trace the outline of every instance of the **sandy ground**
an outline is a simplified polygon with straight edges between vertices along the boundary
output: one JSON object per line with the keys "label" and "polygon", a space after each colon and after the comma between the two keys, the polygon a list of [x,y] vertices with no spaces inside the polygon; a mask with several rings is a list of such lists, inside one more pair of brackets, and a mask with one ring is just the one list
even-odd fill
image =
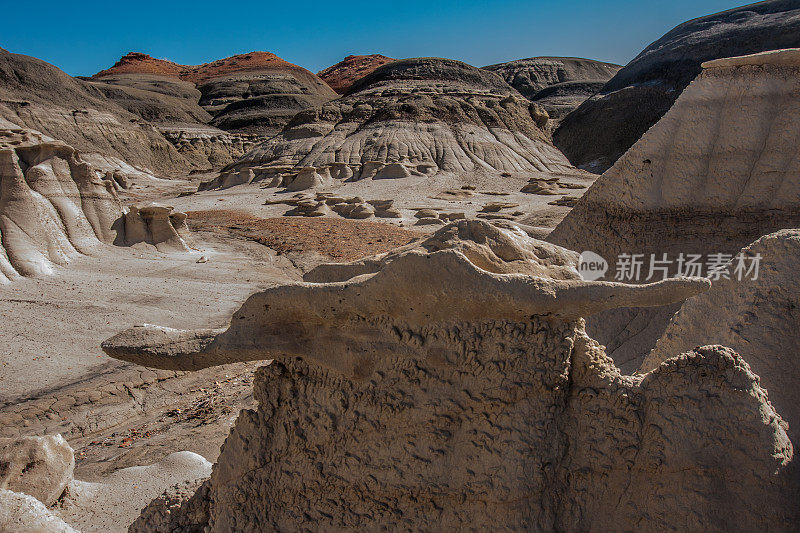
{"label": "sandy ground", "polygon": [[[76,478],[83,483],[59,511],[67,521],[86,531],[124,531],[142,506],[168,486],[206,469],[204,461],[213,462],[240,409],[253,407],[252,373],[261,363],[242,363],[190,373],[152,370],[110,359],[99,348],[103,340],[134,324],[149,323],[178,328],[221,327],[251,293],[270,286],[301,280],[304,272],[323,261],[347,261],[389,250],[436,230],[439,226],[416,226],[415,212],[422,208],[471,216],[496,216],[532,226],[551,228],[569,211],[569,207],[548,204],[564,196],[578,197],[596,177],[579,172],[561,179],[574,186],[559,197],[519,193],[532,175],[505,176],[501,178],[479,172],[469,175],[354,182],[320,190],[347,197],[358,196],[365,200],[393,199],[402,219],[347,220],[335,215],[317,218],[283,216],[293,207],[273,202],[295,195],[253,184],[215,191],[193,192],[206,174],[175,181],[159,180],[142,184],[120,195],[125,204],[159,201],[189,214],[188,224],[193,229],[195,252],[163,254],[144,244],[134,248],[100,247],[90,256],[82,256],[50,277],[25,279],[0,287],[0,312],[4,341],[0,347],[0,436],[62,433],[76,452]],[[124,492],[138,485],[138,496],[112,512],[91,511],[111,508],[122,493],[104,489],[104,483],[114,483]],[[500,201],[509,205],[492,214],[484,211],[484,205]],[[166,461],[149,469],[119,470]],[[170,456],[181,450],[200,455]]]}

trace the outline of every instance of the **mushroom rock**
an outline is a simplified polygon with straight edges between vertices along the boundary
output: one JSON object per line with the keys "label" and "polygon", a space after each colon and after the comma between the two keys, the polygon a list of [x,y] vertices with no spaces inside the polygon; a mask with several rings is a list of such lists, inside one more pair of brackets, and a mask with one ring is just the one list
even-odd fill
{"label": "mushroom rock", "polygon": [[483,170],[487,172],[528,171],[580,172],[573,168],[551,143],[546,129],[547,115],[538,105],[527,100],[495,74],[456,61],[436,58],[419,58],[392,62],[378,68],[354,84],[345,96],[295,115],[281,133],[263,142],[226,170],[256,167],[266,164],[284,164],[298,168],[335,166],[337,175],[346,168],[355,170],[351,179],[405,178],[411,176],[430,176],[440,172],[461,173]]}
{"label": "mushroom rock", "polygon": [[[670,274],[676,273],[678,257],[699,254],[704,265],[712,254],[733,254],[760,236],[785,228],[800,227],[800,159],[795,148],[800,131],[800,49],[789,49],[705,62],[701,74],[684,91],[669,112],[636,143],[620,160],[591,186],[546,240],[574,250],[595,252],[609,262],[608,280],[625,273],[616,267],[619,254],[643,254],[642,279],[647,276],[653,259],[662,259],[666,253]],[[618,365],[628,372],[636,369],[661,335],[677,306],[647,310],[615,310],[588,321],[587,331],[605,346]]]}
{"label": "mushroom rock", "polygon": [[186,243],[190,238],[185,213],[173,212],[173,207],[152,203],[146,205],[136,206],[130,206],[124,216],[125,237],[124,241],[126,245],[132,245],[140,243],[145,243],[153,245],[160,251],[190,251],[191,247]]}
{"label": "mushroom rock", "polygon": [[207,487],[208,526],[211,530],[292,529],[428,529],[459,528],[518,529],[699,528],[712,523],[722,528],[787,527],[796,516],[787,469],[793,454],[783,423],[745,362],[730,349],[712,345],[672,358],[648,375],[636,378],[622,376],[598,344],[586,336],[581,318],[615,306],[664,305],[707,290],[708,280],[681,278],[640,286],[578,280],[576,253],[482,221],[464,221],[444,227],[432,238],[338,273],[341,281],[280,286],[250,296],[224,330],[183,331],[153,326],[135,327],[108,340],[102,348],[113,357],[153,367],[190,370],[241,360],[274,359],[258,370],[253,388],[259,409],[242,411],[222,450]]}

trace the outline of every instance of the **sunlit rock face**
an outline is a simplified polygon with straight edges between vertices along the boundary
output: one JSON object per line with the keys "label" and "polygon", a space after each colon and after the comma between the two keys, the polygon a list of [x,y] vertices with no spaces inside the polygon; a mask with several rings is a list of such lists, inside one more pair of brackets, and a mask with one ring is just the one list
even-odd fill
{"label": "sunlit rock face", "polygon": [[[548,237],[548,241],[576,250],[592,250],[608,260],[611,267],[606,279],[613,279],[619,272],[616,266],[619,254],[642,254],[646,261],[639,281],[648,276],[651,253],[660,260],[666,253],[670,274],[676,274],[679,255],[701,254],[704,274],[710,254],[734,254],[758,237],[785,228],[800,227],[800,164],[795,147],[800,126],[800,49],[791,49],[705,62],[702,73],[686,88],[669,112],[636,143],[621,159],[589,188],[573,209]],[[608,348],[609,354],[627,371],[635,370],[663,332],[670,317],[678,308],[662,310],[618,311],[589,321],[588,331]]]}
{"label": "sunlit rock face", "polygon": [[[327,266],[312,277],[339,280],[277,287],[250,296],[225,330],[182,331],[154,326],[134,327],[105,342],[104,349],[113,357],[159,368],[190,369],[242,360],[275,359],[258,370],[253,389],[259,409],[242,411],[223,448],[209,482],[200,489],[211,531],[266,529],[423,529],[464,528],[562,530],[598,528],[696,529],[713,522],[721,527],[766,527],[792,520],[790,465],[793,451],[783,424],[748,365],[730,349],[709,345],[669,359],[650,374],[636,378],[621,376],[600,345],[586,336],[581,318],[615,306],[664,305],[704,291],[708,280],[683,278],[641,286],[579,280],[576,253],[531,238],[520,231],[467,220],[445,226],[430,238],[383,255],[347,265]],[[185,507],[198,517],[197,500]]]}

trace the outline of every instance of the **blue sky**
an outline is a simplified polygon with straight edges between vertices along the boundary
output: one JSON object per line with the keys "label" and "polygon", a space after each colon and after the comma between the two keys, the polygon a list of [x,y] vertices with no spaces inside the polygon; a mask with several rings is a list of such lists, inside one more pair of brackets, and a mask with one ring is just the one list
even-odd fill
{"label": "blue sky", "polygon": [[72,75],[90,75],[113,64],[122,55],[133,50],[185,64],[197,64],[252,50],[266,50],[315,72],[338,61],[348,54],[381,53],[395,58],[433,56],[458,59],[477,66],[540,55],[577,56],[625,64],[643,48],[682,21],[742,5],[738,2],[718,0],[608,0],[538,1],[410,0],[404,1],[310,2],[287,0],[281,2],[203,1],[78,2],[42,0],[32,2],[0,0],[3,16],[7,22],[0,33],[0,48],[45,59]]}

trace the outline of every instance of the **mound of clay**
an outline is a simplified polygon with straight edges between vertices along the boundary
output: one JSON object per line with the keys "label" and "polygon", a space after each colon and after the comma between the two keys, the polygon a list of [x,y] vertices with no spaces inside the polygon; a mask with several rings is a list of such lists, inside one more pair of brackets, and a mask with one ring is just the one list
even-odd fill
{"label": "mound of clay", "polygon": [[[734,256],[730,269],[731,280],[723,278],[714,282],[711,290],[686,301],[670,323],[664,334],[642,364],[642,371],[648,371],[656,367],[672,353],[686,350],[706,342],[724,344],[736,350],[760,377],[760,382],[769,392],[771,402],[789,424],[788,434],[793,442],[800,442],[800,391],[796,388],[800,374],[800,360],[795,356],[800,340],[798,328],[800,309],[800,286],[796,273],[800,260],[800,230],[784,230],[761,238],[741,251],[744,258],[761,257],[756,280],[749,273],[740,280],[735,270],[739,262],[738,253]],[[750,268],[749,260],[744,267]]]}
{"label": "mound of clay", "polygon": [[[280,131],[298,111],[319,105],[336,97],[336,93],[323,81],[307,70],[287,62],[275,55],[267,52],[250,52],[195,66],[180,65],[166,60],[155,59],[145,54],[129,53],[109,69],[97,73],[93,78],[100,81],[113,80],[119,85],[119,80],[133,77],[151,79],[155,77],[176,79],[195,85],[200,94],[198,99],[194,101],[213,117],[210,124],[227,131],[265,135],[271,135]],[[122,95],[117,94],[114,98],[123,99]]]}
{"label": "mound of clay", "polygon": [[120,74],[87,80],[90,85],[97,88],[110,100],[146,121],[157,124],[183,123],[194,124],[192,123],[204,124],[211,120],[212,116],[198,104],[201,94],[192,83],[167,77],[145,74]]}
{"label": "mound of clay", "polygon": [[97,87],[69,76],[54,66],[32,57],[10,53],[0,48],[0,121],[5,120],[18,127],[31,128],[63,141],[88,154],[97,153],[117,164],[125,162],[149,173],[172,173],[185,171],[187,163],[169,142],[152,126],[107,98]]}
{"label": "mound of clay", "polygon": [[566,117],[554,133],[554,142],[576,166],[599,172],[608,168],[654,124],[667,112],[687,85],[701,72],[701,63],[715,59],[800,46],[800,6],[795,0],[769,0],[692,20],[678,26],[650,45],[612,78],[597,96],[585,101],[580,107]]}
{"label": "mound of clay", "polygon": [[333,65],[317,73],[317,75],[339,94],[344,94],[349,90],[353,83],[370,73],[382,65],[392,62],[394,59],[378,54],[370,55],[350,55],[346,57],[340,62]]}
{"label": "mound of clay", "polygon": [[483,69],[497,73],[510,85],[516,89],[525,97],[531,99],[540,91],[545,88],[554,85],[567,82],[607,81],[623,67],[619,65],[587,59],[562,57],[535,57],[486,66]]}
{"label": "mound of clay", "polygon": [[[537,105],[527,101],[495,74],[452,60],[423,58],[393,62],[380,67],[356,83],[351,89],[349,95],[315,109],[304,111],[295,116],[283,132],[260,145],[225,172],[239,174],[242,170],[253,171],[253,180],[264,180],[272,186],[292,187],[297,173],[303,169],[311,169],[324,180],[393,179],[415,176],[429,176],[439,172],[502,171],[567,171],[571,168],[565,159],[550,143],[543,129],[548,117]],[[226,174],[208,186],[225,186]]]}
{"label": "mound of clay", "polygon": [[61,435],[42,437],[0,438],[0,488],[29,495],[48,506],[54,504],[64,491],[68,484],[72,481],[75,461],[72,449]]}
{"label": "mound of clay", "polygon": [[706,289],[708,281],[684,278],[643,286],[578,281],[574,253],[536,241],[515,230],[492,228],[487,222],[464,222],[443,228],[432,241],[382,258],[371,275],[357,268],[341,276],[357,275],[344,282],[283,286],[255,294],[235,313],[226,331],[180,331],[150,326],[132,328],[103,344],[109,355],[151,366],[189,369],[246,359],[277,359],[257,372],[254,388],[259,410],[242,412],[214,467],[207,493],[210,530],[293,529],[529,529],[533,530],[612,529],[739,528],[786,527],[794,517],[787,470],[793,454],[782,423],[746,363],[728,348],[707,347],[673,358],[649,375],[635,379],[621,376],[598,344],[585,335],[580,318],[619,305],[661,305]]}
{"label": "mound of clay", "polygon": [[[609,261],[608,279],[615,278],[618,254],[644,254],[643,277],[649,273],[650,253],[660,260],[665,252],[672,261],[670,273],[676,273],[678,255],[703,254],[702,261],[708,261],[708,254],[733,253],[760,236],[783,228],[800,226],[800,160],[794,155],[800,123],[800,50],[794,49],[706,62],[702,74],[689,85],[668,113],[578,200],[574,208],[555,229],[547,240],[577,251],[592,250]],[[662,332],[674,308],[654,317],[627,315],[614,320],[601,316],[602,331],[590,324],[589,332],[607,346],[614,359],[627,370],[635,370]]]}
{"label": "mound of clay", "polygon": [[525,97],[542,105],[551,118],[561,118],[579,106],[583,101],[599,92],[602,88],[622,67],[619,65],[586,59],[561,57],[535,57],[487,66],[482,68],[496,73]]}
{"label": "mound of clay", "polygon": [[[124,175],[99,171],[84,160],[76,150],[62,142],[53,140],[35,131],[16,129],[0,129],[0,248],[0,284],[21,276],[34,276],[52,273],[56,265],[65,265],[78,254],[91,252],[102,243],[133,244],[127,240],[138,242],[138,233],[128,229],[138,225],[152,227],[152,222],[139,219],[137,223],[129,224],[127,215],[123,226],[123,209],[117,197],[115,188],[125,183]],[[147,243],[157,244],[166,231],[145,232]],[[178,231],[185,232],[183,221],[177,213],[173,219]]]}
{"label": "mound of clay", "polygon": [[[170,515],[176,513],[176,500],[185,501],[211,473],[211,464],[200,455],[186,451],[170,454],[154,464],[124,468],[107,475],[95,482],[73,481],[56,510],[62,519],[77,529],[84,531],[118,531],[133,523],[143,510],[150,517],[153,528],[138,528],[135,523],[129,531],[202,531],[202,528],[192,529],[193,524],[203,519],[207,507],[194,505],[192,500],[183,505],[177,505],[181,513],[180,517]],[[168,524],[175,529],[165,529]]]}

